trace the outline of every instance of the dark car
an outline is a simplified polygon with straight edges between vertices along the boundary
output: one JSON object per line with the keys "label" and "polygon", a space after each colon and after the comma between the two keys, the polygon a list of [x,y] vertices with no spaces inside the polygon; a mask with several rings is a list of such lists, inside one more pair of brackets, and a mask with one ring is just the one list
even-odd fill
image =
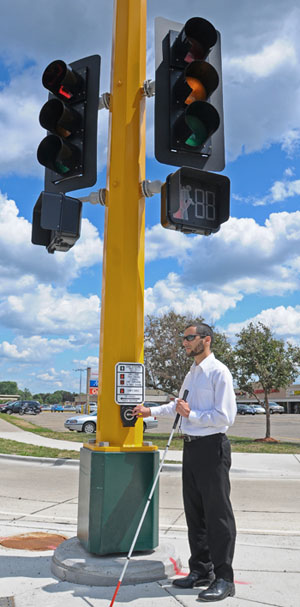
{"label": "dark car", "polygon": [[17,401],[10,400],[8,401],[7,401],[4,403],[0,403],[0,412],[2,412],[3,408],[10,404],[12,404],[16,402]]}
{"label": "dark car", "polygon": [[254,415],[256,414],[256,411],[254,406],[253,405],[241,403],[237,403],[237,413],[243,415],[249,414]]}
{"label": "dark car", "polygon": [[20,400],[15,402],[8,404],[1,408],[1,413],[13,414],[18,413],[21,415],[26,414],[31,414],[35,415],[40,413],[42,409],[41,405],[38,401],[28,400]]}

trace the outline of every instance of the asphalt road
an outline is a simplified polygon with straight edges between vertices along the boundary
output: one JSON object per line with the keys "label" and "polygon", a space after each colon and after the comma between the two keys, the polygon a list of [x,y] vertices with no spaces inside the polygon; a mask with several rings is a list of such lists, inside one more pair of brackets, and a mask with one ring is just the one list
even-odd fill
{"label": "asphalt road", "polygon": [[[21,461],[7,458],[1,462],[0,519],[10,518],[13,512],[20,522],[30,514],[30,521],[50,522],[50,519],[76,525],[77,516],[79,465],[66,466],[60,460],[56,465],[42,460],[35,463],[25,460]],[[299,529],[300,502],[299,497],[299,476],[288,475],[278,469],[274,471],[262,470],[258,463],[255,469],[255,462],[260,460],[254,459],[251,474],[233,467],[231,475],[232,501],[239,529],[260,529],[264,531],[268,529],[284,529],[290,533]],[[172,519],[177,525],[185,527],[181,487],[181,469],[175,471],[164,471],[160,478],[160,520],[163,525]]]}
{"label": "asphalt road", "polygon": [[[273,414],[271,417],[271,436],[281,441],[300,442],[300,414],[282,414],[284,415]],[[261,438],[265,436],[266,420],[265,414],[251,416],[253,415],[237,415],[234,425],[230,429],[228,433],[233,436],[237,436],[253,438]],[[23,419],[27,419],[31,422],[51,429],[57,431],[67,431],[64,427],[64,422],[67,418],[77,414],[74,412],[56,412],[44,411],[40,414],[35,416],[29,415],[24,416]],[[148,431],[154,433],[158,432],[170,433],[174,419],[168,418],[160,418],[158,421],[158,429]]]}

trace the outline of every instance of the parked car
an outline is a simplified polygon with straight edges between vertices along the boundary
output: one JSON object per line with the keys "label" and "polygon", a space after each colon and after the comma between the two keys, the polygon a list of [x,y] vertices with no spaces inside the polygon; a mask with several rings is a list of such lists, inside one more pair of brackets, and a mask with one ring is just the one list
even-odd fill
{"label": "parked car", "polygon": [[[87,405],[85,402],[84,404],[80,404],[76,405],[75,409],[77,413],[81,413],[82,411],[82,407],[84,411],[84,409]],[[90,412],[92,412],[97,411],[97,403],[93,402],[90,402],[89,404],[90,408]]]}
{"label": "parked car", "polygon": [[238,403],[237,404],[237,413],[243,415],[249,414],[254,415],[256,414],[256,411],[254,406],[250,404]]}
{"label": "parked car", "polygon": [[40,413],[42,411],[42,407],[38,401],[26,400],[19,400],[8,404],[4,406],[1,410],[2,413],[12,414],[17,413],[21,415],[26,414],[31,414],[35,415]]}
{"label": "parked car", "polygon": [[63,412],[64,408],[63,410],[63,405],[59,404],[55,404],[51,406],[51,412]]}
{"label": "parked car", "polygon": [[75,412],[76,410],[74,405],[70,404],[64,404],[63,407],[63,411],[67,412],[69,411],[73,411]]}
{"label": "parked car", "polygon": [[0,412],[4,412],[1,410],[8,405],[11,404],[15,403],[17,401],[7,401],[4,403],[0,403]]}
{"label": "parked car", "polygon": [[283,414],[285,411],[284,407],[275,402],[269,402],[269,406],[270,414],[278,413],[279,414]]}
{"label": "parked car", "polygon": [[[64,426],[71,431],[83,432],[88,433],[92,433],[96,431],[97,415],[97,410],[89,415],[86,414],[74,416],[69,418],[64,422]],[[151,416],[144,419],[143,422],[144,431],[152,428],[156,428],[158,424],[157,419]]]}
{"label": "parked car", "polygon": [[64,422],[64,426],[71,431],[83,432],[88,433],[92,433],[96,431],[97,416],[97,412],[94,412],[89,415],[85,414],[73,416],[69,418]]}
{"label": "parked car", "polygon": [[255,409],[255,413],[258,414],[266,414],[266,411],[264,407],[258,404],[254,404],[252,405]]}

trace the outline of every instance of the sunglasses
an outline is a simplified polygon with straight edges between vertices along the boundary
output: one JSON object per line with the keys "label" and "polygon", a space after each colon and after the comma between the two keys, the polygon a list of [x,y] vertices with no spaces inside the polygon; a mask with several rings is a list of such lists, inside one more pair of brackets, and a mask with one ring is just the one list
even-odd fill
{"label": "sunglasses", "polygon": [[198,336],[203,339],[203,338],[207,336],[206,335],[198,334],[194,334],[192,335],[182,336],[182,341],[186,341],[185,340],[189,342],[194,341],[194,339]]}

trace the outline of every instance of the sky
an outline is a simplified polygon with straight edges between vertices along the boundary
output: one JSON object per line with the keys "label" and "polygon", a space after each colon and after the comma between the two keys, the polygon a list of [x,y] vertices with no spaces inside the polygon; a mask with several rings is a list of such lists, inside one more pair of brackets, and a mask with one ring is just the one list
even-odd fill
{"label": "sky", "polygon": [[[223,172],[231,181],[230,218],[217,233],[208,237],[165,230],[160,224],[160,196],[146,199],[145,282],[145,314],[160,314],[173,310],[177,313],[201,315],[234,343],[236,334],[251,321],[261,321],[270,327],[276,337],[300,345],[299,273],[300,269],[300,6],[294,0],[277,0],[184,0],[147,0],[147,79],[155,79],[154,19],[159,16],[183,23],[193,16],[210,20],[221,34],[222,48],[226,165]],[[67,63],[91,54],[101,54],[101,93],[109,91],[113,18],[113,0],[51,0],[9,0],[0,6],[0,380],[16,381],[20,389],[29,388],[32,393],[65,390],[78,391],[81,371],[89,366],[96,372],[98,365],[104,221],[104,207],[84,203],[81,237],[69,252],[49,255],[45,248],[31,245],[32,210],[43,188],[44,169],[36,160],[36,150],[45,133],[38,121],[39,112],[48,95],[41,82],[42,72],[51,60],[62,59]],[[147,100],[146,178],[164,180],[177,168],[158,163],[154,157],[154,98]],[[98,142],[98,180],[94,187],[70,195],[81,196],[105,186],[107,154],[108,112],[102,109],[99,113]]]}

